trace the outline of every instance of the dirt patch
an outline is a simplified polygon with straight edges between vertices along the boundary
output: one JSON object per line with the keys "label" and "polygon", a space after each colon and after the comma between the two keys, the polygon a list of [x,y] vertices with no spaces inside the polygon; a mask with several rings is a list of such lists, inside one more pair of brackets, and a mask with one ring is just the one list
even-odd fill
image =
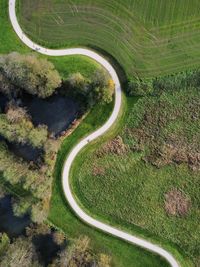
{"label": "dirt patch", "polygon": [[182,217],[187,215],[191,207],[191,201],[184,193],[179,190],[175,188],[173,189],[172,189],[168,192],[165,195],[165,211],[166,211],[168,215],[177,216],[178,216]]}
{"label": "dirt patch", "polygon": [[97,151],[97,155],[98,157],[102,157],[102,156],[110,153],[118,155],[122,155],[126,154],[129,150],[128,146],[124,144],[123,140],[121,136],[118,136],[113,139],[105,144],[102,148]]}

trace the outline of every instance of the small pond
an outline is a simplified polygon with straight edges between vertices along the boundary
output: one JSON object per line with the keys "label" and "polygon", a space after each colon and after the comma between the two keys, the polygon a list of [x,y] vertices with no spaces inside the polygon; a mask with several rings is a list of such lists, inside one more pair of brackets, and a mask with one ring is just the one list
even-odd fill
{"label": "small pond", "polygon": [[31,222],[30,217],[28,214],[23,216],[24,217],[18,217],[13,214],[12,205],[11,196],[6,196],[0,199],[0,232],[5,232],[11,238],[17,237],[25,233],[25,229]]}
{"label": "small pond", "polygon": [[8,102],[8,98],[1,93],[0,94],[0,112],[4,112]]}
{"label": "small pond", "polygon": [[46,267],[51,263],[52,263],[52,260],[57,256],[58,252],[62,250],[66,244],[60,245],[56,244],[53,238],[53,231],[50,232],[52,233],[46,234],[40,234],[34,237],[33,238],[33,244],[35,245],[36,251],[38,254],[40,262]]}
{"label": "small pond", "polygon": [[22,158],[23,159],[28,162],[32,162],[36,163],[42,160],[43,153],[44,153],[43,149],[37,148],[35,148],[28,144],[12,143],[7,140],[2,136],[0,134],[0,142],[5,142],[9,150],[17,156]]}
{"label": "small pond", "polygon": [[28,162],[36,162],[42,157],[43,151],[43,150],[39,148],[35,148],[30,145],[26,144],[11,143],[7,142],[6,142],[9,149],[13,153],[17,156],[21,157],[22,158]]}
{"label": "small pond", "polygon": [[[5,232],[9,237],[11,239],[18,237],[22,235],[25,235],[26,227],[30,226],[32,222],[29,215],[28,214],[21,217],[16,216],[13,214],[12,205],[12,199],[10,195],[8,195],[0,199],[0,232]],[[39,234],[33,237],[32,241],[36,249],[39,259],[43,266],[47,267],[57,255],[57,253],[63,249],[66,245],[66,242],[60,245],[56,244],[53,238],[53,234],[54,230],[52,229],[51,228],[51,232],[47,234]]]}
{"label": "small pond", "polygon": [[[71,123],[79,116],[81,108],[79,102],[71,97],[67,96],[63,96],[60,92],[58,92],[50,97],[45,99],[41,99],[37,97],[24,93],[17,99],[18,104],[24,106],[27,110],[31,116],[34,125],[37,126],[41,124],[47,125],[49,132],[57,137],[70,126]],[[42,159],[43,151],[42,149],[34,148],[30,145],[26,144],[21,144],[11,143],[5,140],[8,146],[8,149],[18,156],[22,158],[28,162],[37,162]],[[4,112],[8,101],[7,97],[0,93],[0,111]],[[0,139],[1,142],[1,136]]]}
{"label": "small pond", "polygon": [[24,96],[22,100],[23,105],[26,107],[32,118],[34,125],[38,125],[43,124],[48,126],[49,132],[57,136],[63,131],[65,131],[78,115],[80,110],[80,106],[78,102],[71,97],[63,96],[58,93],[50,97],[45,99],[41,99],[28,95]]}

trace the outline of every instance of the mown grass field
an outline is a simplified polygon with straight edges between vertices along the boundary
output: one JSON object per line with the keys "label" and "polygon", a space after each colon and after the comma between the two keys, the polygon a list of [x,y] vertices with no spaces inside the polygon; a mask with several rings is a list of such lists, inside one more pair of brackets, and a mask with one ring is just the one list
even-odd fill
{"label": "mown grass field", "polygon": [[108,1],[104,0],[76,0],[72,1],[56,0],[33,0],[18,0],[18,15],[21,25],[24,30],[33,40],[50,47],[58,47],[87,46],[104,51],[113,57],[125,70],[127,75],[136,75],[149,77],[176,72],[185,69],[193,68],[199,66],[200,46],[200,2],[197,0],[131,0],[112,0]]}
{"label": "mown grass field", "polygon": [[[187,88],[177,92],[165,93],[157,97],[149,97],[140,98],[136,104],[133,104],[134,100],[130,98],[128,102],[127,114],[124,119],[123,129],[118,133],[122,138],[127,150],[123,150],[120,154],[110,151],[107,143],[99,146],[95,144],[89,148],[85,148],[79,156],[73,166],[71,174],[71,186],[80,205],[90,213],[103,220],[114,224],[131,232],[145,235],[163,240],[163,243],[168,242],[185,254],[185,265],[190,259],[194,263],[188,263],[188,266],[198,266],[200,255],[200,227],[199,223],[200,217],[199,209],[200,203],[200,172],[196,169],[192,170],[187,163],[166,163],[165,157],[163,164],[159,168],[150,163],[156,160],[157,152],[159,156],[158,159],[163,160],[160,156],[159,146],[161,149],[166,142],[172,142],[179,147],[180,151],[199,151],[200,121],[200,95],[198,89],[191,89]],[[173,188],[176,188],[185,194],[191,201],[191,206],[188,212],[185,216],[178,216],[168,215],[165,209],[165,194]],[[144,139],[140,137],[144,135]]]}
{"label": "mown grass field", "polygon": [[[63,196],[61,184],[61,172],[65,157],[71,148],[81,137],[89,132],[91,132],[105,121],[112,109],[112,104],[106,107],[99,106],[93,110],[73,135],[69,138],[65,140],[59,153],[55,171],[55,178],[53,186],[53,192],[49,217],[49,222],[53,224],[65,232],[69,239],[78,237],[81,235],[86,235],[91,238],[92,244],[98,252],[98,253],[102,251],[111,255],[113,260],[112,266],[123,267],[143,267],[148,266],[152,267],[169,266],[159,257],[142,249],[141,249],[99,232],[84,224],[74,215]],[[20,53],[28,53],[32,51],[22,44],[12,29],[8,16],[8,0],[0,0],[0,10],[2,10],[0,17],[0,53],[4,54],[16,51]],[[99,66],[93,61],[87,58],[78,56],[71,56],[67,57],[46,57],[53,62],[64,79],[72,72],[80,72],[87,77]],[[17,188],[8,188],[8,191],[21,195],[22,191]],[[96,120],[97,117],[101,119]]]}
{"label": "mown grass field", "polygon": [[[56,57],[50,57],[37,54],[41,57],[46,58],[56,65],[55,66],[59,72],[63,79],[66,79],[70,73],[79,72],[86,77],[89,78],[92,73],[98,68],[99,68],[99,64],[92,60],[86,57],[82,56],[78,56]],[[1,23],[0,32],[0,54],[4,54],[9,53],[14,51],[22,53],[36,53],[31,50],[25,46],[14,32],[8,16],[8,3],[4,0],[0,0],[0,9],[5,11],[0,15],[0,25]]]}

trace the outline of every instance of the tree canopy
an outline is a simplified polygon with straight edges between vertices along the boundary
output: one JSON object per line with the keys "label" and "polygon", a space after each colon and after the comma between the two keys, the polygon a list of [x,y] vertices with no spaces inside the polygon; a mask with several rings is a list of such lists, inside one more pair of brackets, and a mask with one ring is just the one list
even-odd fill
{"label": "tree canopy", "polygon": [[114,83],[113,81],[107,72],[102,68],[100,68],[93,73],[90,80],[86,79],[82,74],[78,73],[73,74],[68,77],[68,84],[72,94],[79,95],[83,96],[85,100],[85,101],[89,106],[93,106],[94,104],[98,102],[105,103],[109,103],[112,101],[114,92]]}
{"label": "tree canopy", "polygon": [[9,94],[11,89],[11,84],[24,90],[29,93],[33,95],[37,95],[38,97],[45,98],[53,94],[54,90],[59,87],[61,83],[61,79],[59,73],[55,70],[54,65],[45,59],[39,59],[35,54],[23,55],[15,52],[7,55],[0,56],[0,82],[1,84],[0,89],[5,93]]}

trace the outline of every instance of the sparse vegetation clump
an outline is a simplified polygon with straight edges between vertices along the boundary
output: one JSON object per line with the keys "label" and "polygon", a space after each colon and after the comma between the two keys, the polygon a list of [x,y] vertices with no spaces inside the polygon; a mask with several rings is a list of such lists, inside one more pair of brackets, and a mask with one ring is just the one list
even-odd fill
{"label": "sparse vegetation clump", "polygon": [[165,195],[165,209],[168,215],[174,216],[178,216],[182,217],[187,215],[191,207],[191,201],[184,193],[179,190],[175,188],[173,189],[172,189],[168,192]]}
{"label": "sparse vegetation clump", "polygon": [[[141,107],[137,106],[138,116],[137,114],[134,122],[131,117],[126,130],[126,137],[131,146],[132,150],[141,151],[146,151],[143,159],[148,162],[149,162],[158,167],[161,167],[173,163],[179,164],[183,163],[187,163],[190,168],[194,170],[199,170],[200,163],[199,158],[200,147],[198,141],[200,133],[199,131],[200,115],[200,109],[199,90],[194,88],[190,88],[168,93],[164,93],[160,96],[156,98],[144,98],[137,103],[141,103]],[[148,109],[144,109],[145,105]]]}
{"label": "sparse vegetation clump", "polygon": [[102,176],[106,174],[105,170],[106,169],[101,166],[94,165],[92,168],[92,172],[94,176]]}
{"label": "sparse vegetation clump", "polygon": [[113,139],[105,144],[102,148],[97,151],[97,156],[100,157],[106,155],[110,153],[111,154],[122,155],[120,156],[127,154],[129,150],[129,148],[124,142],[121,136],[118,136]]}

